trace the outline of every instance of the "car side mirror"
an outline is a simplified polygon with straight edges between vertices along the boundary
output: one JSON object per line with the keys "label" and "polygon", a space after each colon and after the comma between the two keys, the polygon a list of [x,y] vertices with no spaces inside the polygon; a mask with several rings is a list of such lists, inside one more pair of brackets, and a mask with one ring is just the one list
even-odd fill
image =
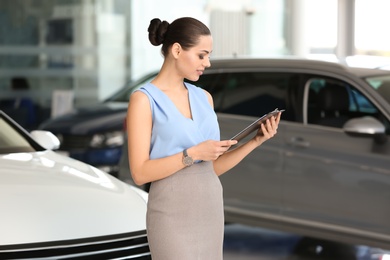
{"label": "car side mirror", "polygon": [[34,140],[40,145],[44,148],[48,150],[54,150],[59,148],[60,146],[60,142],[58,138],[52,133],[48,131],[39,130],[35,130],[30,133]]}
{"label": "car side mirror", "polygon": [[375,141],[379,143],[383,143],[387,140],[385,127],[380,121],[373,117],[369,116],[363,116],[365,117],[355,118],[351,119],[346,122],[343,127],[343,130],[348,134],[360,136],[369,136],[374,137]]}

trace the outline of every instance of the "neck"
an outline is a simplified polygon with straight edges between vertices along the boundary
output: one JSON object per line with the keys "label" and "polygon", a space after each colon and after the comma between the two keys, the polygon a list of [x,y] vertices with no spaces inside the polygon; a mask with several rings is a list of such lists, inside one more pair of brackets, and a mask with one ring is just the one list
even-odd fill
{"label": "neck", "polygon": [[184,79],[182,76],[178,75],[176,69],[173,68],[167,63],[165,61],[160,71],[156,77],[152,82],[153,84],[163,90],[182,90],[184,87]]}

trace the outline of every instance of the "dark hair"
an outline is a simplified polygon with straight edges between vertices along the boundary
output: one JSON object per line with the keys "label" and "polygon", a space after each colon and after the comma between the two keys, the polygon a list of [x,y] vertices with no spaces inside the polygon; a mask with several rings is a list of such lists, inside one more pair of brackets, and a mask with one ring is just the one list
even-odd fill
{"label": "dark hair", "polygon": [[198,43],[200,35],[201,36],[211,35],[209,28],[201,22],[196,19],[189,17],[185,17],[174,20],[170,25],[167,21],[162,21],[158,18],[152,19],[148,28],[149,36],[149,40],[155,47],[163,43],[161,50],[164,57],[168,54],[168,48],[175,43],[179,43],[184,50],[186,50],[194,46]]}

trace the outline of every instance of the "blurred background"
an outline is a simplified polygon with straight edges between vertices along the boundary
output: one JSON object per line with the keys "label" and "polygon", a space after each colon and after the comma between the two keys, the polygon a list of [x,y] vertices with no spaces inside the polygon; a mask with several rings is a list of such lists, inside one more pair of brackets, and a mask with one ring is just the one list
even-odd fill
{"label": "blurred background", "polygon": [[[295,56],[334,61],[346,63],[352,66],[379,67],[389,66],[390,46],[390,35],[385,32],[390,19],[386,12],[390,9],[390,2],[386,0],[204,0],[195,1],[179,0],[158,1],[154,0],[133,1],[126,0],[0,0],[0,99],[24,95],[30,97],[40,112],[31,119],[36,126],[45,119],[59,114],[68,106],[78,107],[93,104],[108,97],[126,83],[160,67],[162,60],[159,47],[152,46],[147,40],[147,28],[150,20],[156,17],[171,22],[178,17],[191,16],[199,19],[210,27],[214,40],[213,57],[252,56],[256,57]],[[57,106],[53,108],[53,97],[62,96],[65,107]]]}

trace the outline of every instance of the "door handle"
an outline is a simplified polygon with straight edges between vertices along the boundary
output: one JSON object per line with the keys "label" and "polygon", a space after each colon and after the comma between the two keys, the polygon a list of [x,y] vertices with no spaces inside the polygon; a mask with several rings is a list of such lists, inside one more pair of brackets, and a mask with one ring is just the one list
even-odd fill
{"label": "door handle", "polygon": [[310,146],[310,142],[306,141],[304,138],[300,137],[292,137],[289,142],[290,145],[296,147],[308,148]]}

